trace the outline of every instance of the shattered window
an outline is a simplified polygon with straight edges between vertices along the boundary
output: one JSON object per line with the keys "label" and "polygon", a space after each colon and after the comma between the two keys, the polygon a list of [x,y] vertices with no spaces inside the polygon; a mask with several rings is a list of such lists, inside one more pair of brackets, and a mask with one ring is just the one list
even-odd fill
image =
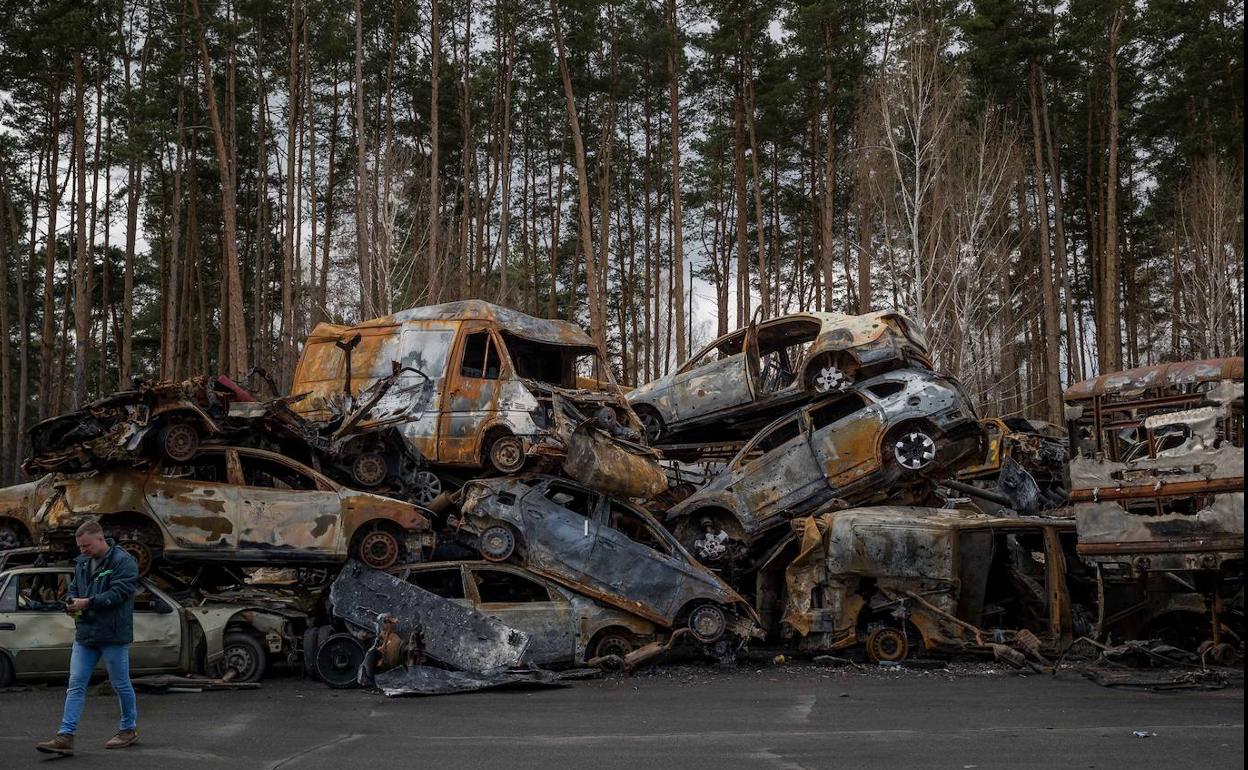
{"label": "shattered window", "polygon": [[317,484],[313,478],[287,465],[265,458],[240,454],[239,458],[246,486],[301,491],[317,490]]}
{"label": "shattered window", "polygon": [[813,429],[817,430],[856,414],[866,406],[866,402],[861,395],[851,392],[830,402],[813,409],[809,413]]}
{"label": "shattered window", "polygon": [[440,331],[432,330],[409,329],[404,331],[402,339],[402,355],[401,366],[413,368],[434,379],[444,375],[448,356],[454,337],[454,332],[447,330]]}
{"label": "shattered window", "polygon": [[407,578],[408,582],[416,586],[445,599],[461,599],[465,598],[462,579],[459,568],[451,568],[449,569],[425,570],[412,572]]}
{"label": "shattered window", "polygon": [[70,577],[69,573],[29,573],[18,575],[9,585],[16,583],[16,610],[26,612],[58,612],[64,609],[63,599],[67,595]]}
{"label": "shattered window", "polygon": [[482,379],[498,379],[500,375],[500,365],[498,352],[494,347],[488,332],[484,331],[466,335],[460,371],[461,376]]}
{"label": "shattered window", "polygon": [[756,448],[766,452],[776,449],[799,435],[799,427],[796,417],[787,420],[776,426],[769,432],[756,439]]}
{"label": "shattered window", "polygon": [[504,342],[517,376],[567,388],[574,388],[577,384],[576,379],[578,375],[594,378],[598,378],[601,373],[594,352],[564,345],[557,345],[532,341],[503,331]]}
{"label": "shattered window", "polygon": [[545,586],[535,581],[507,571],[488,569],[474,569],[472,573],[481,603],[508,603],[549,602],[551,598]]}
{"label": "shattered window", "polygon": [[543,492],[546,498],[557,505],[588,518],[592,516],[594,498],[588,490],[579,489],[561,484],[553,483]]}
{"label": "shattered window", "polygon": [[142,612],[159,613],[164,612],[168,609],[165,603],[149,590],[145,587],[141,585],[134,597],[134,612]]}
{"label": "shattered window", "polygon": [[667,555],[671,553],[670,547],[652,530],[648,523],[634,512],[617,502],[612,501],[610,509],[608,526],[624,535],[634,542],[651,549]]}
{"label": "shattered window", "polygon": [[166,465],[161,468],[160,474],[168,478],[180,479],[211,483],[228,483],[229,479],[226,467],[226,459],[224,453],[206,453],[193,458],[191,462],[175,465]]}
{"label": "shattered window", "polygon": [[905,384],[898,382],[881,382],[868,388],[869,392],[878,398],[887,398],[901,392],[905,389]]}

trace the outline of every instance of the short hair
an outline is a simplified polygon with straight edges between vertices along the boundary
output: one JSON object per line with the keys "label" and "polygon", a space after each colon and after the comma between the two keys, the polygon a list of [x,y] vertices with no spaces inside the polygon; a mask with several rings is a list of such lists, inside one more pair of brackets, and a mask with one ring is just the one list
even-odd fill
{"label": "short hair", "polygon": [[75,531],[75,538],[86,536],[103,536],[104,531],[97,519],[88,519],[81,524]]}

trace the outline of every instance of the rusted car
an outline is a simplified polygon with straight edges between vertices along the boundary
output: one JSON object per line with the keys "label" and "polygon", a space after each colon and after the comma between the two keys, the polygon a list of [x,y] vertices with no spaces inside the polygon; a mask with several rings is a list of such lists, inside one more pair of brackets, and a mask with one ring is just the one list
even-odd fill
{"label": "rusted car", "polygon": [[228,434],[237,427],[229,424],[229,409],[233,402],[254,402],[252,395],[225,376],[200,376],[179,382],[139,382],[135,388],[114,393],[79,410],[52,417],[33,426],[29,431],[31,454],[22,467],[27,474],[86,471],[108,465],[115,461],[131,460],[147,450],[175,461],[184,461],[193,456],[204,438]]}
{"label": "rusted car", "polygon": [[38,542],[42,530],[37,519],[38,510],[53,494],[53,475],[49,474],[34,481],[3,488],[0,488],[0,551],[4,551],[31,546]]}
{"label": "rusted car", "polygon": [[614,655],[622,658],[636,649],[653,641],[658,630],[653,622],[595,600],[518,566],[484,561],[457,561],[407,566],[391,571],[398,577],[441,598],[464,604],[527,634],[530,640],[522,661],[545,667],[585,664],[596,658]]}
{"label": "rusted car", "polygon": [[769,538],[786,531],[786,521],[829,505],[846,506],[900,500],[922,501],[936,480],[981,456],[983,433],[971,403],[955,380],[924,370],[898,370],[871,378],[788,414],[760,431],[712,482],[669,510],[664,521],[686,548],[705,564],[740,564],[751,551],[766,549]]}
{"label": "rusted car", "polygon": [[629,391],[628,400],[642,421],[651,444],[667,444],[689,437],[697,429],[697,442],[747,437],[758,427],[803,402],[849,387],[852,383],[895,368],[932,367],[926,341],[918,325],[896,312],[879,312],[856,316],[811,311],[758,322],[713,341],[672,374]]}
{"label": "rusted car", "polygon": [[379,568],[424,558],[435,546],[429,511],[413,504],[348,489],[309,468],[275,453],[253,449],[207,446],[186,462],[167,461],[147,469],[115,467],[85,478],[62,478],[52,483],[53,498],[40,515],[41,540],[67,540],[85,516],[97,516],[108,535],[135,557],[143,573],[158,559],[224,561],[257,565],[341,562],[350,555]]}
{"label": "rusted car", "polygon": [[582,480],[627,496],[652,497],[667,488],[656,455],[639,444],[641,425],[587,333],[571,322],[535,318],[485,301],[471,300],[410,309],[349,327],[320,323],[308,338],[296,368],[291,394],[301,396],[291,407],[310,418],[319,419],[335,410],[343,411],[377,381],[399,371],[398,382],[367,418],[394,424],[408,443],[439,470],[422,477],[428,499],[442,491],[443,484],[482,469],[515,474],[531,463],[563,462],[565,471]]}
{"label": "rusted car", "polygon": [[648,514],[626,502],[606,496],[574,482],[543,474],[473,481],[465,486],[459,515],[451,524],[473,537],[484,560],[500,562],[514,557],[530,570],[575,590],[639,616],[666,629],[688,627],[695,640],[713,645],[728,635],[747,640],[757,632],[753,611],[735,591],[693,559],[680,543]]}
{"label": "rusted car", "polygon": [[951,486],[956,490],[971,494],[983,505],[1009,508],[1017,513],[1032,514],[1066,505],[1069,489],[1067,465],[1069,455],[1066,438],[1061,430],[1049,424],[1017,417],[990,417],[980,419],[986,435],[983,461],[960,470]]}
{"label": "rusted car", "polygon": [[[222,677],[227,671],[233,682],[256,682],[265,674],[270,662],[297,658],[300,640],[311,610],[310,603],[291,592],[247,590],[211,595],[196,594],[182,603],[155,581],[144,578],[136,595],[133,620],[134,640],[130,647],[130,671],[137,675],[168,673],[204,673]],[[72,566],[12,568],[0,574],[0,688],[16,680],[67,676],[75,631],[74,618],[66,612],[64,602],[72,572]]]}
{"label": "rusted car", "polygon": [[[783,624],[800,649],[830,651],[862,646],[870,660],[897,661],[921,652],[984,652],[1016,660],[1020,654],[1061,653],[1083,629],[1076,631],[1067,566],[1076,561],[1074,522],[1058,519],[996,517],[970,511],[890,506],[845,510],[792,521],[795,546],[784,550],[786,556],[765,568],[783,570],[785,583]],[[1086,600],[1087,583],[1075,584],[1076,599]],[[1007,644],[1020,649],[1001,650]]]}
{"label": "rusted car", "polygon": [[1163,636],[1189,649],[1200,641],[1241,646],[1244,554],[1244,370],[1243,357],[1171,363],[1108,374],[1070,386],[1065,393],[1067,425],[1079,451],[1070,464],[1072,512],[1078,524],[1080,555],[1095,567],[1106,597],[1097,631],[1116,630],[1119,637]]}

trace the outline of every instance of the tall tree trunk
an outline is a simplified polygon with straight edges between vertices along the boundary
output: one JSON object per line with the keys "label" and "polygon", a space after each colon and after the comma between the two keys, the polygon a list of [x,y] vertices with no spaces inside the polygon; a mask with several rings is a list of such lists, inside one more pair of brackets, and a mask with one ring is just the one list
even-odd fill
{"label": "tall tree trunk", "polygon": [[[667,0],[667,20],[669,36],[667,58],[669,81],[669,98],[672,201],[672,266],[675,290],[680,295],[684,294],[683,225],[681,174],[679,100],[679,70],[681,45],[675,0]],[[690,353],[685,342],[685,329],[686,319],[682,303],[677,306],[676,316],[674,320],[677,340],[676,347],[676,365],[682,365]],[[689,315],[688,322],[691,332],[693,316]]]}
{"label": "tall tree trunk", "polygon": [[751,163],[751,172],[753,180],[753,201],[755,213],[758,254],[757,262],[760,291],[760,306],[764,319],[771,314],[771,298],[769,284],[766,229],[763,210],[762,195],[762,180],[760,171],[755,113],[756,108],[754,96],[753,77],[746,77],[746,111],[750,141]]}
{"label": "tall tree trunk", "polygon": [[514,8],[509,2],[506,23],[507,29],[502,49],[503,59],[501,71],[503,95],[502,100],[500,170],[502,189],[501,193],[499,231],[499,298],[504,305],[510,301],[509,275],[511,194],[511,127],[513,68],[515,48]]}
{"label": "tall tree trunk", "polygon": [[749,323],[751,314],[748,244],[747,240],[748,218],[745,184],[744,87],[745,78],[750,77],[739,54],[737,60],[737,79],[734,96],[734,196],[736,211],[736,221],[735,228],[737,255],[737,309],[736,320],[738,328],[743,328]]}
{"label": "tall tree trunk", "polygon": [[[826,130],[824,164],[822,180],[820,219],[820,259],[824,288],[824,300],[822,309],[829,312],[833,311],[833,267],[835,259],[833,233],[835,212],[836,138],[835,119],[833,99],[834,86],[832,65],[830,61],[825,66],[826,106]],[[825,44],[831,46],[831,32],[825,29]]]}
{"label": "tall tree trunk", "polygon": [[440,23],[440,0],[431,0],[431,51],[430,58],[431,80],[429,198],[427,275],[428,283],[427,295],[430,302],[439,302],[441,298],[441,285],[439,250],[439,217],[440,211],[439,186],[439,67],[441,34]]}
{"label": "tall tree trunk", "polygon": [[1061,424],[1063,419],[1060,372],[1060,328],[1058,317],[1057,285],[1053,275],[1051,258],[1048,199],[1042,143],[1041,118],[1039,106],[1039,82],[1038,67],[1034,61],[1029,65],[1029,93],[1032,130],[1034,190],[1039,228],[1039,260],[1042,304],[1043,386],[1047,420],[1054,424]]}
{"label": "tall tree trunk", "polygon": [[87,241],[87,183],[85,116],[85,81],[82,51],[78,50],[72,54],[73,63],[75,99],[74,134],[73,138],[76,188],[75,212],[76,216],[74,289],[74,321],[75,355],[73,395],[75,409],[86,403],[87,354],[90,343],[89,334],[91,307],[91,274]]}
{"label": "tall tree trunk", "polygon": [[580,127],[556,0],[550,0],[558,59],[573,145],[578,177],[578,226],[580,241],[580,250],[585,260],[591,334],[601,357],[606,360],[605,314],[599,291],[599,284],[595,254],[593,250],[590,217],[590,202],[584,145]]}
{"label": "tall tree trunk", "polygon": [[51,103],[48,136],[50,159],[48,182],[48,224],[46,232],[46,252],[43,279],[43,309],[40,343],[41,353],[39,411],[40,419],[45,419],[53,415],[53,405],[50,398],[56,382],[53,370],[55,326],[54,301],[54,275],[57,246],[56,236],[57,218],[60,202],[59,161],[60,110],[62,85],[59,78],[54,77],[49,94]]}
{"label": "tall tree trunk", "polygon": [[184,76],[179,74],[178,101],[175,132],[175,151],[174,156],[171,207],[171,227],[168,235],[170,243],[167,286],[162,298],[164,305],[164,325],[162,329],[160,362],[161,380],[175,379],[177,346],[180,326],[186,320],[179,317],[179,279],[181,254],[182,220],[182,179],[184,160],[183,138],[185,122],[185,107]]}
{"label": "tall tree trunk", "polygon": [[355,16],[354,33],[355,38],[354,63],[354,128],[356,148],[355,195],[356,255],[361,284],[360,293],[360,319],[372,318],[375,314],[373,304],[374,290],[371,252],[367,222],[368,208],[366,204],[367,176],[367,141],[364,124],[364,105],[362,7],[362,0],[355,0],[354,9]]}
{"label": "tall tree trunk", "polygon": [[1122,355],[1121,316],[1119,287],[1121,270],[1119,264],[1117,193],[1118,183],[1119,110],[1118,103],[1118,51],[1121,31],[1124,20],[1124,9],[1116,2],[1108,34],[1108,92],[1107,99],[1109,142],[1108,140],[1105,216],[1105,244],[1101,284],[1104,326],[1099,331],[1104,340],[1100,369],[1103,373],[1122,369]]}
{"label": "tall tree trunk", "polygon": [[284,244],[282,269],[280,326],[278,343],[279,357],[277,381],[281,390],[285,392],[293,372],[294,328],[294,287],[298,277],[295,271],[295,252],[298,246],[295,237],[296,208],[295,203],[296,173],[296,125],[300,118],[298,84],[300,0],[292,0],[288,5],[289,16],[287,115]]}
{"label": "tall tree trunk", "polygon": [[248,370],[248,355],[242,297],[242,285],[237,250],[237,236],[234,171],[226,145],[224,131],[216,97],[214,82],[198,0],[191,0],[193,14],[198,26],[198,43],[203,72],[204,86],[220,174],[223,232],[223,255],[226,271],[225,304],[228,314],[222,334],[228,339],[228,361],[220,362],[229,375],[241,378]]}
{"label": "tall tree trunk", "polygon": [[1064,205],[1064,188],[1059,157],[1059,150],[1053,139],[1054,131],[1049,120],[1047,90],[1043,70],[1038,71],[1038,89],[1045,143],[1047,150],[1048,168],[1053,187],[1055,260],[1057,267],[1057,277],[1062,289],[1063,299],[1063,311],[1065,316],[1069,379],[1073,382],[1084,378],[1077,342],[1075,308],[1070,279],[1065,230]]}

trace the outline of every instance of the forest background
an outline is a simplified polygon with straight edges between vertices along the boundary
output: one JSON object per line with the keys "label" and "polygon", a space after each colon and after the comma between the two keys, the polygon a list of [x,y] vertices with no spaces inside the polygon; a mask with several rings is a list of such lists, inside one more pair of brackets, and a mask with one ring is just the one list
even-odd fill
{"label": "forest background", "polygon": [[1060,420],[1062,387],[1100,372],[1176,359],[1243,354],[1244,17],[1242,0],[545,0],[0,0],[0,484],[16,481],[30,424],[144,379],[266,368],[285,388],[307,331],[319,321],[353,322],[415,305],[475,297],[586,325],[625,385],[666,374],[713,337],[760,317],[814,309],[853,313],[896,307],[923,324],[939,368],[961,377],[983,412]]}

